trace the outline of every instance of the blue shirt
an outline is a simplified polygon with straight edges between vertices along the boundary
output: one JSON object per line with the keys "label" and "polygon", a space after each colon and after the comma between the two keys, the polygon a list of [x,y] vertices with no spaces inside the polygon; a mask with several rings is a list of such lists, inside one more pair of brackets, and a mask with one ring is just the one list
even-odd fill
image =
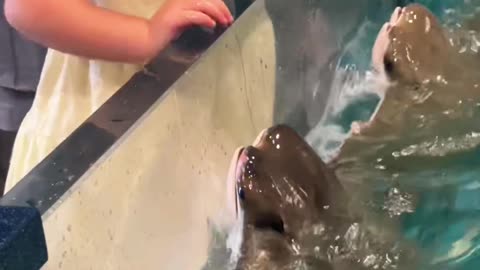
{"label": "blue shirt", "polygon": [[23,118],[30,108],[33,101],[35,92],[40,76],[47,49],[26,39],[18,32],[10,26],[6,20],[4,12],[4,0],[0,0],[0,4],[2,11],[0,14],[0,130],[17,130]]}

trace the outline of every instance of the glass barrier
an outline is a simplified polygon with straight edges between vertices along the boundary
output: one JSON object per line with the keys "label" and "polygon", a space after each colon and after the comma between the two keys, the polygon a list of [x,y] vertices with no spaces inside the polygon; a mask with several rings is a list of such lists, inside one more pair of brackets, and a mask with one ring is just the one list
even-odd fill
{"label": "glass barrier", "polygon": [[44,225],[49,253],[46,269],[200,269],[206,261],[209,241],[208,217],[213,217],[221,211],[225,201],[225,176],[233,149],[240,145],[248,143],[261,130],[272,123],[276,63],[274,53],[274,40],[271,22],[263,7],[263,3],[259,2],[251,9],[209,49],[207,53],[136,123],[92,169],[85,174],[61,201],[44,216]]}

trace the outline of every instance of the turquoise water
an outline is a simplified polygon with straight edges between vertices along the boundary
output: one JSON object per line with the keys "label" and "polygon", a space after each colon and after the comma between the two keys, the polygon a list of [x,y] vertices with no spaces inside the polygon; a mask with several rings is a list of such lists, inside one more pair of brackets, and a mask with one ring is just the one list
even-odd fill
{"label": "turquoise water", "polygon": [[[417,170],[415,174],[402,177],[415,191],[416,202],[414,207],[408,192],[389,183],[376,187],[377,193],[372,197],[382,204],[381,211],[386,210],[385,214],[394,214],[399,221],[404,238],[414,241],[426,258],[421,267],[411,270],[471,270],[480,269],[480,177],[480,151],[474,149],[464,153],[446,168],[439,170]],[[368,120],[374,111],[380,99],[372,90],[375,86],[368,74],[370,62],[370,51],[378,31],[383,24],[390,16],[390,7],[380,5],[377,9],[373,9],[353,40],[346,48],[339,64],[337,77],[333,87],[340,93],[331,101],[333,105],[320,125],[308,135],[307,139],[326,161],[332,156],[343,140],[347,138],[351,122],[359,120]],[[426,5],[446,24],[454,27],[456,22],[470,15],[480,3],[480,1],[427,0],[419,2]],[[227,235],[213,230],[212,251],[208,262],[204,269],[225,269],[231,255],[226,239]],[[359,262],[381,259],[385,254],[368,254]],[[356,238],[359,231],[351,230],[355,233],[345,234],[345,238],[351,237],[351,242],[364,240]],[[378,269],[373,266],[367,269]]]}
{"label": "turquoise water", "polygon": [[[459,158],[441,171],[432,172],[427,169],[414,176],[410,176],[408,181],[421,180],[423,184],[415,188],[417,200],[414,212],[406,212],[401,215],[402,228],[404,237],[414,241],[429,258],[421,269],[442,269],[469,270],[480,269],[480,149],[470,149]],[[344,71],[339,75],[342,91],[349,91],[348,95],[342,93],[334,100],[341,103],[340,109],[330,110],[322,123],[323,127],[315,132],[325,134],[326,129],[330,135],[327,139],[312,135],[307,136],[307,140],[318,150],[320,155],[326,159],[332,156],[330,150],[338,147],[340,142],[346,138],[351,122],[358,120],[367,120],[372,114],[380,99],[368,89],[372,85],[365,82],[365,72],[369,71],[370,59],[370,51],[379,29],[390,15],[389,12],[373,12],[360,28],[357,37],[347,46],[338,69]],[[462,19],[471,15],[480,5],[480,1],[427,0],[416,1],[429,7],[441,20],[445,25],[453,26]],[[379,192],[381,196],[391,187],[381,188]],[[345,87],[345,81],[349,81],[349,86]],[[350,73],[357,73],[356,77]]]}

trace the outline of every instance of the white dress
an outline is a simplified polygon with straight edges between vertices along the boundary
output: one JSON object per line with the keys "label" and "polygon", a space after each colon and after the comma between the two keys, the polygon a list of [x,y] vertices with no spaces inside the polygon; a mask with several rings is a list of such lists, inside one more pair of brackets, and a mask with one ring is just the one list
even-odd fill
{"label": "white dress", "polygon": [[[87,59],[62,53],[54,50],[48,50],[33,106],[25,118],[20,128],[14,145],[9,173],[6,181],[5,193],[9,190],[40,162],[80,125],[119,89],[141,67],[137,65],[114,63]],[[126,14],[147,18],[151,17],[160,6],[164,0],[95,0],[99,6]]]}

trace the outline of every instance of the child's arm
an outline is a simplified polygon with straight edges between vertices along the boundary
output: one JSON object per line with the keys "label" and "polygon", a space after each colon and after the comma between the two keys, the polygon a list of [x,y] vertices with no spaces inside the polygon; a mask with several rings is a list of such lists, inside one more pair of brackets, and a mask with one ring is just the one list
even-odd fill
{"label": "child's arm", "polygon": [[60,51],[85,57],[112,61],[142,63],[151,59],[163,49],[187,27],[194,25],[212,28],[217,22],[225,26],[229,25],[233,20],[228,9],[221,0],[167,0],[150,20],[120,14],[96,6],[89,0],[5,0],[5,11],[6,17],[10,24],[27,37],[43,45]]}

